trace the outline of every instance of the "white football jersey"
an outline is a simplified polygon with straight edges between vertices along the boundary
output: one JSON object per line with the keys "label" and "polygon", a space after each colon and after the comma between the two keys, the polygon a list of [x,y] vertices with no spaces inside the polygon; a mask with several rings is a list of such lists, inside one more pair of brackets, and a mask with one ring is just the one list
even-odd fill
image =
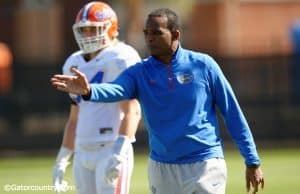
{"label": "white football jersey", "polygon": [[[81,96],[70,94],[70,98],[78,104],[79,108],[78,118],[76,130],[76,143],[87,143],[113,141],[117,138],[120,122],[123,116],[118,103],[104,103],[84,101]],[[99,83],[112,81],[126,68],[142,60],[136,50],[130,46],[119,41],[118,43],[101,51],[96,57],[89,61],[85,61],[81,51],[78,51],[72,54],[66,61],[63,67],[63,74],[72,75],[70,69],[75,66],[79,70],[85,74],[90,83]]]}

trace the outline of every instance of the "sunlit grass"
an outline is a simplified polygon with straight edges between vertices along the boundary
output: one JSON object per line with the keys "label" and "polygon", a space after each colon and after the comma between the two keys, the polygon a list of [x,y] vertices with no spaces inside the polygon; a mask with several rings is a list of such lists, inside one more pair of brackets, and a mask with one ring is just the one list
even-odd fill
{"label": "sunlit grass", "polygon": [[[265,194],[299,194],[300,174],[300,149],[283,149],[279,150],[269,150],[259,151],[262,159],[262,166],[265,176],[265,189],[260,193]],[[55,155],[47,156],[31,157],[27,156],[8,158],[0,158],[0,193],[20,193],[24,194],[43,193],[54,193],[54,191],[34,191],[30,190],[26,191],[13,191],[7,192],[3,189],[5,185],[37,185],[41,186],[46,185],[51,185],[52,179],[52,167],[54,163]],[[246,193],[245,186],[245,169],[242,158],[237,151],[226,151],[225,154],[227,164],[228,172],[227,194],[242,194]],[[131,186],[131,194],[148,194],[147,167],[147,155],[139,152],[135,157],[135,166]],[[66,178],[70,186],[73,185],[71,167],[68,167]],[[65,193],[76,193],[73,191],[69,191]]]}

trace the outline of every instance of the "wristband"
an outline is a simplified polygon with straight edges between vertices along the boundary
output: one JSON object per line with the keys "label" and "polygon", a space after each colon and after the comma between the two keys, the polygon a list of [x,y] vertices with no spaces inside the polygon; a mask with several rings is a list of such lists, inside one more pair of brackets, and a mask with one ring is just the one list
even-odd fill
{"label": "wristband", "polygon": [[120,135],[115,142],[114,148],[113,149],[115,154],[121,155],[125,154],[123,153],[126,152],[127,148],[127,145],[131,144],[131,142],[130,138],[126,137],[128,136]]}

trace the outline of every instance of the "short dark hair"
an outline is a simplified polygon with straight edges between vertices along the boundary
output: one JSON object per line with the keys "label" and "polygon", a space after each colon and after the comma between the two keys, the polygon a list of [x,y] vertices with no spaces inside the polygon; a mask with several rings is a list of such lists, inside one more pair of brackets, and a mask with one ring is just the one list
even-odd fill
{"label": "short dark hair", "polygon": [[180,25],[178,15],[173,11],[167,8],[160,8],[153,11],[148,15],[148,19],[152,17],[167,17],[167,26],[170,31],[180,30]]}

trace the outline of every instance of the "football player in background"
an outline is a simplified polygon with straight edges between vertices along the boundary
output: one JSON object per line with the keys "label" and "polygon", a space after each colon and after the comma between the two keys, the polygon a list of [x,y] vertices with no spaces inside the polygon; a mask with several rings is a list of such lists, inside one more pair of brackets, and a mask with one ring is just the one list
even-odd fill
{"label": "football player in background", "polygon": [[[53,171],[53,182],[58,193],[63,190],[62,186],[66,183],[63,179],[64,174],[69,163],[71,157],[74,151],[73,166],[73,173],[76,189],[78,194],[103,194],[128,193],[133,166],[133,153],[132,142],[135,141],[135,134],[141,117],[139,103],[135,100],[127,100],[117,103],[96,103],[84,101],[77,95],[70,94],[71,102],[69,117],[65,127],[62,145],[58,153]],[[83,72],[91,83],[99,83],[112,81],[126,68],[140,61],[140,57],[135,49],[117,39],[118,33],[118,19],[113,9],[108,5],[102,2],[96,1],[84,5],[77,15],[75,24],[73,26],[74,35],[80,50],[72,54],[68,58],[63,66],[63,73],[67,75],[72,75],[70,69],[74,67]]]}

